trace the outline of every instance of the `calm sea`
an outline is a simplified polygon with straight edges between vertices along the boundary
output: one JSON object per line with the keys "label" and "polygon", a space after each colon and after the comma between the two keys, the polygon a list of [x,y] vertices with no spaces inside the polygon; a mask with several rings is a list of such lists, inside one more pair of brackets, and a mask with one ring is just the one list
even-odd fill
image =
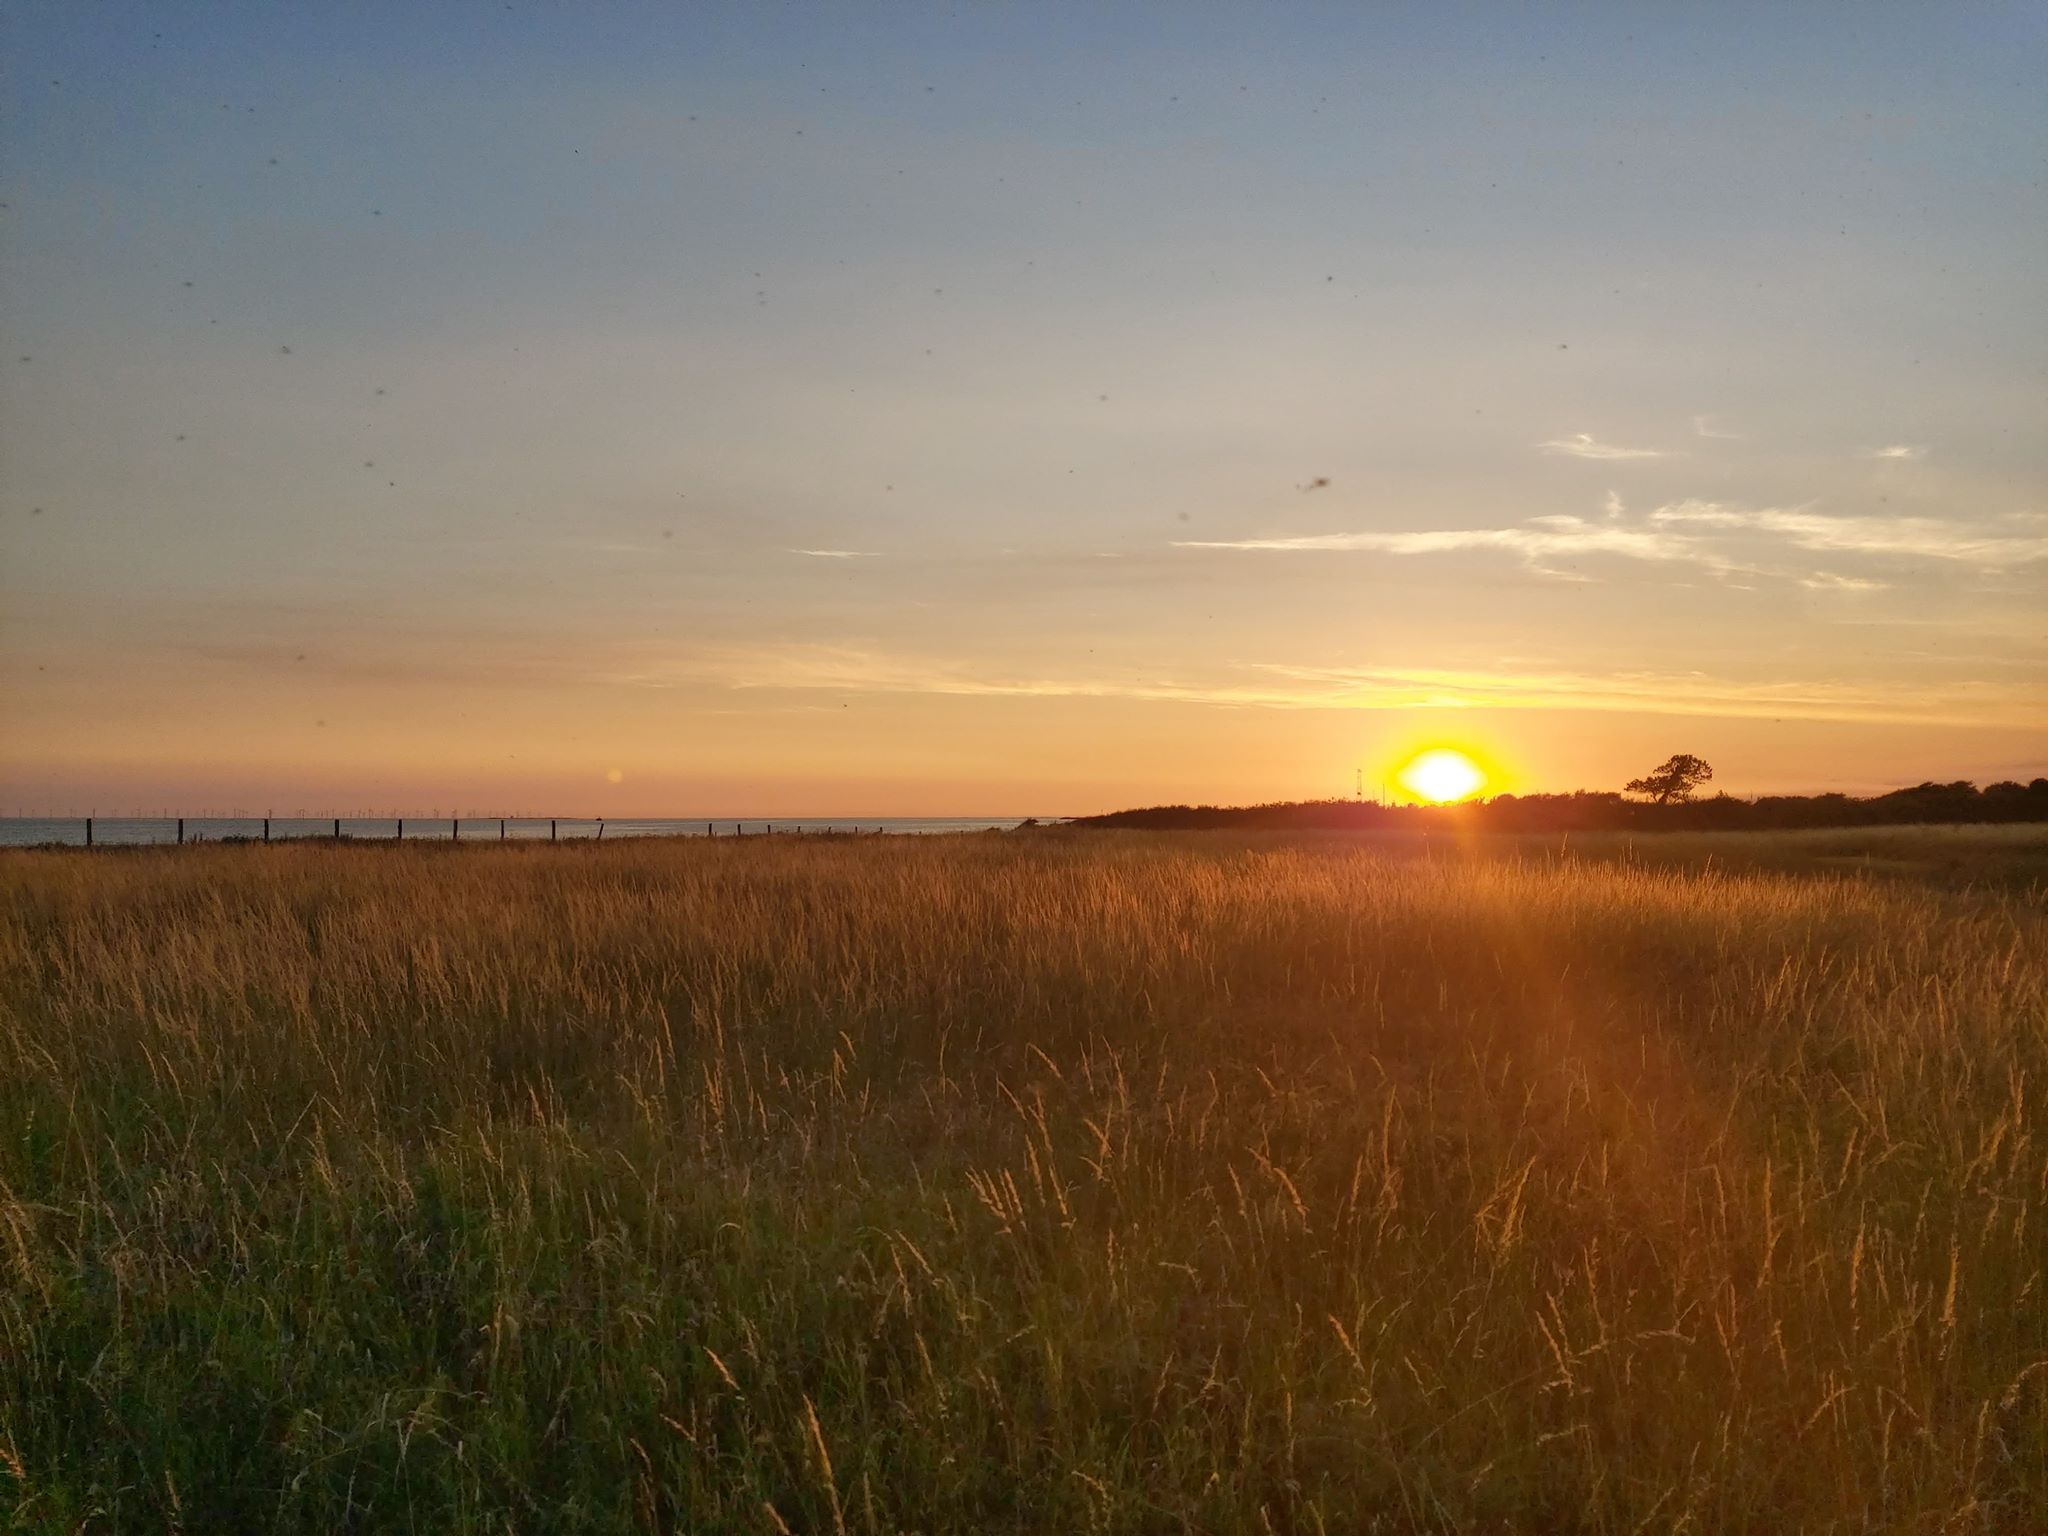
{"label": "calm sea", "polygon": [[[272,841],[340,836],[352,839],[484,842],[501,840],[537,841],[689,836],[739,836],[773,833],[923,835],[1013,829],[1026,818],[691,819],[501,818],[447,818],[269,817],[267,834]],[[87,843],[87,818],[0,818],[0,847],[83,846]],[[90,841],[96,846],[174,844],[180,839],[178,818],[93,817]],[[239,839],[261,842],[266,834],[266,820],[260,817],[207,818],[189,817],[183,820],[183,840],[188,843]]]}

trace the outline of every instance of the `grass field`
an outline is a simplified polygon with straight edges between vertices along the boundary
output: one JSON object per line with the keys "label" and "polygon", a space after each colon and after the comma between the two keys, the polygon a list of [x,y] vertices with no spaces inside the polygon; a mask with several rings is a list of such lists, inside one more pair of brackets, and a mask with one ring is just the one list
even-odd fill
{"label": "grass field", "polygon": [[2048,1519],[2048,926],[2039,831],[1829,833],[1883,845],[1741,837],[1495,845],[1127,834],[483,847],[268,846],[0,856],[0,1509],[16,1529],[248,1531],[2028,1531]]}

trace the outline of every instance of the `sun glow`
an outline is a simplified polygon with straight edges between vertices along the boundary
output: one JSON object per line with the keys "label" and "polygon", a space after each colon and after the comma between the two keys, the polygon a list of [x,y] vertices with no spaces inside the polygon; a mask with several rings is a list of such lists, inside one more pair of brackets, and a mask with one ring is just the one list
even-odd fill
{"label": "sun glow", "polygon": [[1398,783],[1420,799],[1440,804],[1465,799],[1484,785],[1487,776],[1469,756],[1454,749],[1443,748],[1424,751],[1408,761],[1397,774]]}

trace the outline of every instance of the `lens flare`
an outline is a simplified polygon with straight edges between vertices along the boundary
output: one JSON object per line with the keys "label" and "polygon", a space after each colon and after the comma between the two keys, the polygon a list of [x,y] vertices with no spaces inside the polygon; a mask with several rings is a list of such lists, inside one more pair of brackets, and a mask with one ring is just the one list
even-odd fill
{"label": "lens flare", "polygon": [[1484,786],[1486,775],[1469,756],[1453,749],[1443,748],[1422,752],[1408,762],[1397,774],[1398,782],[1419,799],[1437,803],[1446,803],[1467,798]]}

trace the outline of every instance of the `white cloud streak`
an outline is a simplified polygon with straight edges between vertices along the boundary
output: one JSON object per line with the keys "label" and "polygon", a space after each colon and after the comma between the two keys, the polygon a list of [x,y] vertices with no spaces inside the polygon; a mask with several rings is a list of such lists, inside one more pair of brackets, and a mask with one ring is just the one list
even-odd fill
{"label": "white cloud streak", "polygon": [[879,558],[875,552],[831,549],[791,549],[789,553],[816,558],[841,560]]}
{"label": "white cloud streak", "polygon": [[1588,434],[1578,433],[1567,437],[1539,443],[1535,446],[1544,451],[1592,460],[1631,460],[1658,458],[1666,456],[1661,450],[1624,447],[1600,442]]}
{"label": "white cloud streak", "polygon": [[1902,461],[1914,461],[1925,457],[1928,451],[1925,445],[1894,444],[1871,450],[1870,457],[1881,460]]}
{"label": "white cloud streak", "polygon": [[1589,554],[1609,554],[1644,560],[1677,560],[1697,558],[1698,553],[1686,539],[1652,528],[1635,528],[1598,524],[1564,514],[1533,518],[1512,527],[1403,532],[1350,532],[1296,537],[1214,541],[1175,541],[1175,548],[1287,552],[1318,551],[1369,551],[1405,556],[1491,549],[1508,551],[1532,559]]}
{"label": "white cloud streak", "polygon": [[[1830,516],[1802,508],[1747,508],[1695,499],[1668,504],[1633,522],[1624,522],[1626,506],[1610,491],[1603,507],[1609,520],[1600,523],[1569,515],[1542,515],[1512,526],[1420,531],[1364,531],[1230,540],[1174,541],[1175,548],[1246,552],[1360,552],[1415,556],[1494,550],[1512,554],[1541,575],[1564,576],[1551,563],[1572,558],[1607,556],[1648,562],[1696,564],[1720,575],[1774,575],[1823,589],[1872,591],[1889,584],[1873,578],[1762,568],[1755,545],[1778,543],[1809,552],[1883,559],[1945,562],[2000,572],[2048,559],[2048,535],[1992,532],[1955,522],[1921,517]],[[1752,548],[1739,552],[1729,547],[1731,537],[1747,537]],[[2034,519],[2017,519],[2023,527],[2038,527]]]}
{"label": "white cloud streak", "polygon": [[1883,581],[1849,576],[1825,571],[1818,571],[1799,579],[1799,585],[1810,590],[1855,593],[1889,590],[1891,584]]}
{"label": "white cloud streak", "polygon": [[1690,500],[1659,508],[1649,519],[1661,528],[1712,528],[1760,533],[1778,537],[1802,549],[1959,562],[1987,568],[2001,569],[2048,559],[2048,537],[2014,537],[1981,533],[1947,521],[1920,517],[1829,516],[1802,509],[1745,509],[1712,502]]}

